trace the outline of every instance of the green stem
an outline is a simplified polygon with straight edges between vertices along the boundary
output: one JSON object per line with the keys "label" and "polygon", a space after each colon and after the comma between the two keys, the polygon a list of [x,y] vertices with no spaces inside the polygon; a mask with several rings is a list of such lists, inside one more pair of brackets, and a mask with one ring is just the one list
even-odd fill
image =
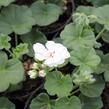
{"label": "green stem", "polygon": [[71,96],[80,91],[79,87],[78,89],[72,92],[71,95]]}
{"label": "green stem", "polygon": [[13,53],[9,50],[7,50],[10,54],[12,57]]}
{"label": "green stem", "polygon": [[73,86],[73,90],[77,89],[77,88],[80,86],[77,85]]}
{"label": "green stem", "polygon": [[74,73],[78,73],[80,71],[79,67],[77,67],[73,70],[72,75]]}
{"label": "green stem", "polygon": [[99,33],[96,37],[96,41],[97,40],[101,37],[101,35],[105,30],[105,26]]}

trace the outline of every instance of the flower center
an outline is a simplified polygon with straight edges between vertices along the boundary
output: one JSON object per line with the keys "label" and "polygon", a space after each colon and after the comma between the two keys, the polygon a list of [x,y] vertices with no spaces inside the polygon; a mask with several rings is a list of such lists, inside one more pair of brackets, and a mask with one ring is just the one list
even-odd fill
{"label": "flower center", "polygon": [[51,52],[48,52],[47,56],[48,54],[48,58],[53,58],[55,53],[55,51]]}

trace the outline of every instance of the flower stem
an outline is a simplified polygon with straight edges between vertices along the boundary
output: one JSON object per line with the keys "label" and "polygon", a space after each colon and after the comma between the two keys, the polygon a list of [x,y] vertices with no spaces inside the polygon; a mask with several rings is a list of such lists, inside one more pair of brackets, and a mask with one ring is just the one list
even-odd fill
{"label": "flower stem", "polygon": [[77,85],[76,84],[73,88],[74,91],[76,89],[80,86]]}
{"label": "flower stem", "polygon": [[12,54],[11,50],[6,50],[9,52],[10,56],[13,56],[13,52]]}
{"label": "flower stem", "polygon": [[71,93],[71,96],[80,91],[79,87],[78,89],[77,89]]}
{"label": "flower stem", "polygon": [[101,37],[101,35],[105,30],[105,26],[99,33],[96,37],[96,41],[97,40]]}

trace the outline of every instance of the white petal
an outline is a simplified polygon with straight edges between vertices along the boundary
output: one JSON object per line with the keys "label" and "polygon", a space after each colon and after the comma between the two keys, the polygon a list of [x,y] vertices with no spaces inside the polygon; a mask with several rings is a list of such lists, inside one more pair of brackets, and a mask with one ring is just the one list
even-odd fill
{"label": "white petal", "polygon": [[70,57],[70,53],[68,51],[66,47],[61,44],[57,43],[55,47],[55,52],[56,54],[54,55],[60,55],[61,58],[66,59]]}
{"label": "white petal", "polygon": [[61,64],[63,64],[65,60],[62,59],[58,57],[53,57],[55,58],[49,58],[44,61],[44,64],[50,67],[56,67]]}
{"label": "white petal", "polygon": [[55,44],[57,44],[53,41],[47,41],[46,45],[45,45],[49,52],[50,50],[51,52],[54,51],[55,47]]}
{"label": "white petal", "polygon": [[47,55],[47,49],[44,47],[45,46],[39,43],[37,43],[33,45],[33,48],[35,53],[35,57],[36,61],[37,59],[41,61],[44,61],[42,60],[46,59]]}

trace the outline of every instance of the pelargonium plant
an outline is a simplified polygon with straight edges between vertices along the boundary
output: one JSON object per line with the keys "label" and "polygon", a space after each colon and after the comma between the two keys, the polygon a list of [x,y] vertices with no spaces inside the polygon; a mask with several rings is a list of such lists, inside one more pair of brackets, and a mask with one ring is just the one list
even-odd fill
{"label": "pelargonium plant", "polygon": [[[11,97],[14,92],[16,92],[24,90],[24,82],[31,81],[29,85],[32,85],[32,81],[36,80],[39,78],[45,81],[35,88],[31,88],[31,92],[29,92],[29,96],[27,96],[25,104],[24,109],[83,109],[101,109],[103,106],[102,94],[106,84],[109,80],[109,66],[108,68],[109,63],[108,59],[109,53],[102,50],[102,48],[104,43],[109,43],[109,15],[107,14],[109,10],[109,4],[99,2],[95,2],[92,0],[86,0],[91,3],[91,6],[78,6],[73,14],[71,13],[72,20],[62,28],[49,40],[48,35],[41,31],[41,28],[47,28],[60,21],[59,17],[65,14],[65,7],[68,8],[66,4],[72,0],[65,1],[61,0],[38,0],[34,1],[29,5],[18,5],[16,0],[5,0],[0,2],[0,9],[1,7],[0,16],[0,96],[0,109],[15,109],[15,105],[10,101],[14,101],[8,96],[11,92]],[[25,62],[24,57],[27,56],[27,60],[31,60],[31,61],[25,68]],[[37,84],[37,81],[34,83]],[[94,1],[100,1],[96,0]]]}

